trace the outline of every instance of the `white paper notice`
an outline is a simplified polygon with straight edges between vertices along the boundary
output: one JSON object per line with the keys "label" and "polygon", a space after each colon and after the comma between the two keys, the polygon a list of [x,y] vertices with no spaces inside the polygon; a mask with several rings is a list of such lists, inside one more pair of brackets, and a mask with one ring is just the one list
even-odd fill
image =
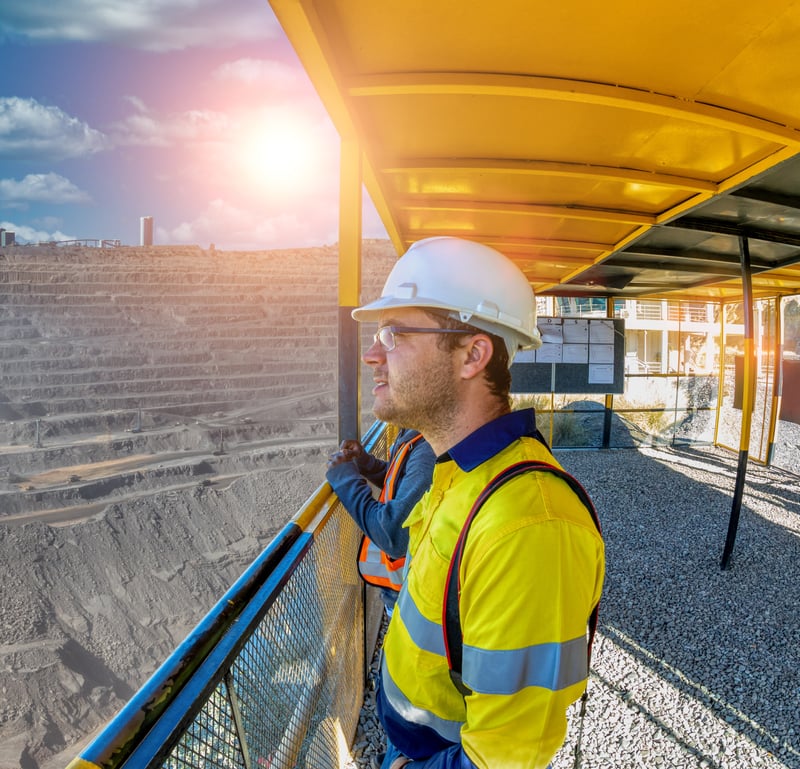
{"label": "white paper notice", "polygon": [[514,363],[531,363],[535,362],[535,349],[524,349],[517,352],[513,360]]}
{"label": "white paper notice", "polygon": [[614,370],[613,365],[601,364],[590,364],[589,367],[588,382],[591,384],[610,384],[614,382]]}
{"label": "white paper notice", "polygon": [[589,344],[563,344],[562,362],[564,363],[587,364],[589,359]]}
{"label": "white paper notice", "polygon": [[614,344],[591,344],[589,348],[589,363],[606,364],[606,363],[613,364],[614,360]]}
{"label": "white paper notice", "polygon": [[585,319],[564,318],[563,321],[563,339],[564,343],[572,343],[585,344],[589,342],[589,321]]}
{"label": "white paper notice", "polygon": [[536,363],[562,363],[562,351],[563,345],[559,343],[545,343],[536,352]]}
{"label": "white paper notice", "polygon": [[614,326],[612,320],[604,320],[592,319],[589,331],[589,339],[590,343],[607,344],[613,345],[614,339]]}
{"label": "white paper notice", "polygon": [[562,318],[557,318],[544,317],[539,319],[537,325],[542,337],[543,345],[552,344],[559,344],[563,341],[562,326]]}

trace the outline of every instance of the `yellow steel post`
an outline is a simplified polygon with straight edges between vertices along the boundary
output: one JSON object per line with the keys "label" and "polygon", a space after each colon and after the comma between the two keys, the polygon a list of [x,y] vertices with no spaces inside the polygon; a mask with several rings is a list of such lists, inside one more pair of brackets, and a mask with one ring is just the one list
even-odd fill
{"label": "yellow steel post", "polygon": [[[605,449],[609,448],[612,427],[613,409],[613,394],[605,393],[604,414],[604,421],[601,448]],[[614,300],[610,297],[606,297],[606,317],[614,319]]]}
{"label": "yellow steel post", "polygon": [[339,237],[338,328],[338,426],[339,440],[360,438],[360,337],[357,324],[351,316],[351,312],[360,302],[361,271],[362,177],[361,148],[355,140],[343,139],[341,143]]}
{"label": "yellow steel post", "polygon": [[772,405],[768,430],[767,442],[766,465],[770,466],[774,458],[776,426],[780,409],[782,395],[783,375],[784,327],[782,320],[782,296],[775,297],[774,314],[775,319],[774,334],[774,352]]}
{"label": "yellow steel post", "polygon": [[724,396],[725,346],[726,325],[725,320],[726,304],[723,302],[719,302],[719,327],[720,331],[719,335],[718,356],[719,365],[718,374],[718,384],[713,443],[714,447],[719,445],[719,428],[720,424],[722,400]]}

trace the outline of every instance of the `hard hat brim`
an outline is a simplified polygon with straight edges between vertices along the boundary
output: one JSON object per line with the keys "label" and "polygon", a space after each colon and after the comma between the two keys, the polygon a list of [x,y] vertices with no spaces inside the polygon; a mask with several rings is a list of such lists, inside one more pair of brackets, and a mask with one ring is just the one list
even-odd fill
{"label": "hard hat brim", "polygon": [[[363,306],[352,310],[350,315],[358,322],[378,322],[382,314],[388,310],[396,308],[406,308],[437,309],[450,313],[454,312],[452,306],[446,303],[422,297],[416,297],[409,299],[390,296],[384,296]],[[503,337],[506,341],[511,359],[517,350],[522,348],[535,349],[541,346],[542,341],[537,327],[531,335],[522,331],[498,326],[495,319],[489,318],[483,318],[478,314],[473,314],[468,323],[488,333]]]}
{"label": "hard hat brim", "polygon": [[428,299],[421,297],[415,297],[411,299],[407,299],[390,296],[384,296],[361,307],[352,310],[351,315],[357,322],[365,322],[378,321],[382,313],[392,308],[417,308],[440,309],[450,311],[451,307],[447,304],[433,299]]}

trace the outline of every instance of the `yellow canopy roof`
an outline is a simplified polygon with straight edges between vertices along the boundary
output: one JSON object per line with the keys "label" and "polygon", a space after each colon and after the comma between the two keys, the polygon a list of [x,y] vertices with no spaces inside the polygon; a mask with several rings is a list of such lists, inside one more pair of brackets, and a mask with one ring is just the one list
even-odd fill
{"label": "yellow canopy roof", "polygon": [[445,234],[471,238],[496,247],[520,264],[538,293],[721,299],[741,296],[740,237],[747,237],[756,296],[800,292],[800,1],[772,0],[750,3],[721,0],[676,0],[670,3],[643,3],[639,0],[475,1],[465,0],[269,0],[343,138],[356,140],[362,149],[365,184],[399,253],[421,237]]}

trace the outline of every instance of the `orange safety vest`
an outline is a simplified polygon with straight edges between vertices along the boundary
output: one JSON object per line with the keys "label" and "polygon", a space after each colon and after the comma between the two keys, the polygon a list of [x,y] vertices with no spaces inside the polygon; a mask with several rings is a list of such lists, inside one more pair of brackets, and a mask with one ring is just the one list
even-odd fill
{"label": "orange safety vest", "polygon": [[[358,565],[359,573],[366,583],[380,587],[400,591],[403,580],[403,570],[406,560],[405,556],[397,558],[392,558],[374,544],[365,534],[359,548]],[[419,434],[403,444],[391,459],[386,474],[379,498],[379,502],[386,503],[394,498],[399,473],[405,462],[413,445],[424,436]]]}

